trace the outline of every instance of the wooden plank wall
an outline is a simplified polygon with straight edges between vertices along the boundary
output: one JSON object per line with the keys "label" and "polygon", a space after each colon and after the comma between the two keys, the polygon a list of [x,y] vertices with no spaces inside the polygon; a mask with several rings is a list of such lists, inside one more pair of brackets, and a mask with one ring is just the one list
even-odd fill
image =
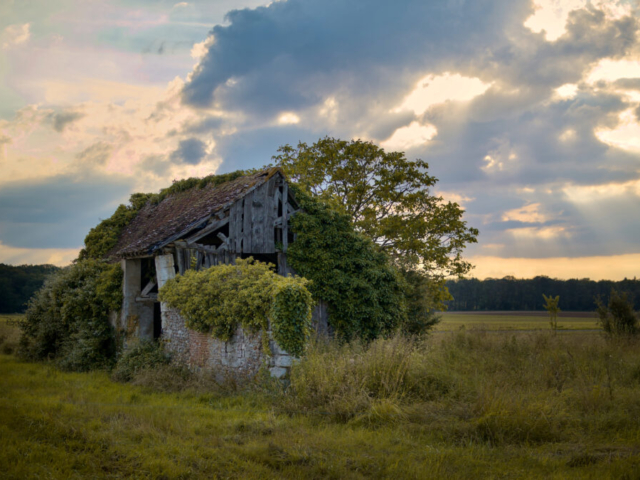
{"label": "wooden plank wall", "polygon": [[[191,244],[192,248],[184,241],[175,241],[175,249],[176,263],[181,274],[192,268],[192,259],[195,260],[195,269],[200,270],[215,265],[233,263],[238,254],[271,254],[276,253],[276,241],[274,237],[274,225],[278,217],[278,206],[280,199],[284,197],[285,201],[282,209],[283,215],[283,220],[287,218],[286,200],[287,196],[287,185],[282,176],[274,175],[271,179],[231,205],[229,212],[229,235],[226,249],[204,246],[197,243]],[[279,273],[286,274],[287,270],[285,256],[281,251],[278,255]],[[286,236],[286,223],[282,230]],[[282,243],[286,246],[286,238]]]}
{"label": "wooden plank wall", "polygon": [[276,253],[274,237],[274,223],[277,217],[278,209],[278,184],[283,178],[275,174],[269,181],[254,190],[232,205],[229,231],[231,248],[238,254],[261,254]]}

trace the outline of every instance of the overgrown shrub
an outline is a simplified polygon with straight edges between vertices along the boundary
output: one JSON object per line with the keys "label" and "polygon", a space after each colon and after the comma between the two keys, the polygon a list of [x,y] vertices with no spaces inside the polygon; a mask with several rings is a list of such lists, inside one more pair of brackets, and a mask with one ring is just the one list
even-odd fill
{"label": "overgrown shrub", "polygon": [[153,341],[140,341],[127,349],[118,360],[112,373],[112,378],[117,381],[123,382],[127,382],[133,379],[136,374],[146,370],[168,365],[171,359],[169,355],[165,352],[161,343]]}
{"label": "overgrown shrub", "polygon": [[639,332],[638,319],[633,309],[633,304],[628,298],[627,293],[620,294],[613,288],[609,298],[609,302],[606,307],[598,297],[597,302],[597,311],[599,318],[599,322],[602,326],[604,331],[611,335],[619,336],[624,335],[634,335]]}
{"label": "overgrown shrub", "polygon": [[401,325],[402,332],[409,335],[422,335],[427,333],[432,330],[434,326],[440,322],[441,316],[436,313],[434,302],[441,303],[451,298],[446,287],[438,280],[432,279],[419,272],[411,270],[403,272],[407,313],[405,319]]}
{"label": "overgrown shrub", "polygon": [[122,271],[119,264],[110,265],[103,261],[87,259],[76,262],[51,276],[29,302],[25,320],[21,325],[22,332],[19,351],[22,357],[33,360],[54,360],[62,369],[82,371],[109,366],[114,361],[116,348],[113,329],[109,322],[108,316],[110,311],[120,306],[122,302]]}
{"label": "overgrown shrub", "polygon": [[403,278],[392,265],[388,256],[379,250],[371,240],[356,232],[348,215],[341,213],[292,185],[296,198],[302,210],[292,218],[292,228],[298,237],[288,248],[288,260],[297,273],[313,281],[309,288],[314,297],[326,301],[329,307],[329,321],[339,338],[346,340],[360,338],[368,341],[395,331],[407,318]]}
{"label": "overgrown shrub", "polygon": [[266,332],[271,324],[274,340],[283,348],[293,355],[301,355],[311,332],[311,315],[313,300],[307,288],[309,281],[300,277],[283,277],[275,274],[267,264],[249,259],[238,259],[235,265],[218,265],[202,271],[191,270],[170,280],[160,289],[159,299],[179,311],[185,319],[188,328],[205,333],[209,333],[223,341],[229,341],[240,323],[244,329]]}

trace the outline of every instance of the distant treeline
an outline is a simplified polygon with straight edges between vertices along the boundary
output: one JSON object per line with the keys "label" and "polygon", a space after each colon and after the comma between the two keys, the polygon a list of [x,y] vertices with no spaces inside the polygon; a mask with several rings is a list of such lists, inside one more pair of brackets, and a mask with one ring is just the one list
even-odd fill
{"label": "distant treeline", "polygon": [[24,312],[26,308],[26,304],[31,297],[43,284],[45,278],[59,269],[58,267],[51,265],[29,265],[13,266],[0,263],[0,313],[15,313]]}
{"label": "distant treeline", "polygon": [[452,280],[447,282],[447,287],[455,300],[448,302],[449,310],[466,311],[481,310],[495,311],[506,310],[522,311],[543,310],[544,299],[542,295],[560,296],[559,308],[564,311],[593,311],[596,307],[595,300],[599,295],[606,304],[612,288],[620,292],[626,292],[634,302],[636,310],[640,310],[640,280],[628,279],[617,281],[581,279],[560,280],[543,276],[539,276],[532,279],[517,279],[513,277],[507,277],[500,279],[488,279],[482,280],[474,279]]}

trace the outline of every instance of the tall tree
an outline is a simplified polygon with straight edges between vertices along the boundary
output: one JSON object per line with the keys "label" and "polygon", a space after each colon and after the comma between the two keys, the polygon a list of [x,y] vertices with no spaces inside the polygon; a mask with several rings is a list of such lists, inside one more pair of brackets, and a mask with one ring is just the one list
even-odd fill
{"label": "tall tree", "polygon": [[324,199],[351,216],[357,229],[368,236],[393,257],[396,263],[405,270],[421,272],[434,281],[441,284],[446,276],[462,276],[473,267],[461,257],[466,244],[477,242],[478,230],[470,227],[461,219],[464,212],[457,203],[445,201],[442,197],[434,195],[430,189],[439,181],[428,173],[428,163],[421,160],[409,161],[402,152],[386,152],[372,143],[360,140],[347,141],[326,137],[310,146],[302,142],[295,148],[289,145],[282,146],[273,158],[291,179],[311,193]]}

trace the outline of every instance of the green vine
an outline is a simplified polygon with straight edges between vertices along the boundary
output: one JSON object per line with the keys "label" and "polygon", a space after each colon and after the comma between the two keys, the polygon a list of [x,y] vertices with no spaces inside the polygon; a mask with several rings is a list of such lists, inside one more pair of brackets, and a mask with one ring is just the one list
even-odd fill
{"label": "green vine", "polygon": [[229,342],[239,324],[245,329],[265,332],[271,327],[274,339],[283,349],[296,356],[301,355],[311,332],[311,315],[313,300],[307,286],[310,282],[302,277],[283,277],[274,273],[268,264],[249,259],[238,259],[235,265],[220,265],[201,271],[190,270],[170,280],[160,289],[159,299],[178,311],[185,318],[187,327],[200,332],[208,333],[221,340]]}
{"label": "green vine", "polygon": [[371,240],[355,231],[349,216],[337,211],[321,200],[306,193],[296,185],[291,185],[301,209],[292,219],[292,229],[297,235],[297,240],[288,247],[288,261],[298,274],[312,281],[310,289],[314,297],[326,301],[329,307],[329,321],[339,338],[348,341],[355,337],[370,340],[390,333],[406,323],[407,313],[404,279],[393,266],[388,255],[380,251]]}

